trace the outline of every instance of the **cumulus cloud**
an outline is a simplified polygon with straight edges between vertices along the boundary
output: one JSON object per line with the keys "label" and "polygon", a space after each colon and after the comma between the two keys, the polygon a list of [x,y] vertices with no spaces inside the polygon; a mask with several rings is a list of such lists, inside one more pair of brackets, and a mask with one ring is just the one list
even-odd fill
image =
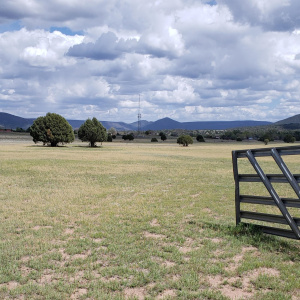
{"label": "cumulus cloud", "polygon": [[250,24],[254,26],[260,26],[266,30],[279,31],[292,31],[300,26],[300,20],[299,16],[300,8],[300,2],[295,0],[274,0],[270,1],[252,0],[247,1],[231,0],[222,0],[218,3],[222,3],[228,7],[232,13],[235,20],[242,23],[246,23]]}
{"label": "cumulus cloud", "polygon": [[155,120],[162,117],[170,117],[181,121],[204,120],[231,120],[248,119],[276,121],[298,113],[300,85],[300,4],[294,0],[279,0],[269,1],[251,0],[247,1],[229,0],[204,1],[193,0],[157,1],[133,0],[128,2],[113,0],[91,0],[88,5],[80,0],[68,1],[59,0],[43,1],[34,0],[30,1],[13,0],[2,3],[0,13],[0,108],[4,111],[26,117],[35,117],[50,111],[60,113],[69,118],[82,119],[95,116],[101,120],[137,121],[138,95],[141,95],[142,119]]}

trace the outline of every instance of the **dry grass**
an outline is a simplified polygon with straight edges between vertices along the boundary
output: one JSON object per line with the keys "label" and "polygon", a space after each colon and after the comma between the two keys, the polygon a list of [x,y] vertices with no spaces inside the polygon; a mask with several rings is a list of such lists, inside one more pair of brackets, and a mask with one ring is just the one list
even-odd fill
{"label": "dry grass", "polygon": [[[253,235],[234,229],[234,187],[231,160],[231,150],[250,147],[245,144],[208,143],[196,144],[186,148],[173,144],[114,143],[106,144],[101,148],[90,149],[81,144],[52,148],[23,143],[1,143],[0,148],[0,175],[1,181],[0,198],[1,234],[0,299],[219,299],[298,299],[300,287],[299,242],[260,235]],[[291,158],[290,164],[295,165],[296,158]]]}

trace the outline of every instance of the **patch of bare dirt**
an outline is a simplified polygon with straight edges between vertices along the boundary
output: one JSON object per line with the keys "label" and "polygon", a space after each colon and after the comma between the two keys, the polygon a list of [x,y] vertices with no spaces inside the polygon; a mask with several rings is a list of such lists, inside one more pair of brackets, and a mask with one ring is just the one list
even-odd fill
{"label": "patch of bare dirt", "polygon": [[11,281],[9,282],[0,284],[0,288],[5,287],[9,290],[15,289],[19,284],[19,283],[15,281]]}
{"label": "patch of bare dirt", "polygon": [[29,274],[34,270],[26,266],[22,266],[21,269],[21,273],[23,277],[25,277],[29,275]]}
{"label": "patch of bare dirt", "polygon": [[94,241],[92,242],[99,243],[100,243],[105,239],[97,238],[92,240]]}
{"label": "patch of bare dirt", "polygon": [[182,246],[184,247],[179,247],[179,249],[178,249],[180,253],[186,254],[192,251],[194,249],[192,247]]}
{"label": "patch of bare dirt", "polygon": [[38,231],[38,230],[46,228],[44,229],[51,229],[54,227],[49,225],[48,227],[48,225],[44,226],[41,226],[37,225],[33,227],[32,230]]}
{"label": "patch of bare dirt", "polygon": [[162,234],[151,233],[149,232],[144,232],[144,236],[147,238],[157,239],[161,239],[166,238],[166,236]]}
{"label": "patch of bare dirt", "polygon": [[135,297],[136,299],[141,300],[145,299],[146,295],[146,289],[144,287],[140,287],[138,288],[127,288],[123,291],[124,293],[125,299],[131,298]]}
{"label": "patch of bare dirt", "polygon": [[74,228],[66,228],[64,232],[64,234],[69,235],[73,235],[75,230]]}
{"label": "patch of bare dirt", "polygon": [[231,299],[245,299],[253,297],[254,294],[251,292],[249,292],[239,288],[235,288],[227,285],[223,287],[222,286],[221,290],[220,290],[223,295]]}
{"label": "patch of bare dirt", "polygon": [[252,292],[253,288],[251,281],[256,279],[261,275],[266,275],[272,277],[276,277],[280,276],[280,272],[278,270],[270,268],[259,268],[246,273],[241,277],[222,277],[221,275],[213,276],[207,276],[207,280],[210,286],[218,290],[225,296],[229,298],[234,300],[239,299],[245,299],[253,297],[254,293]]}
{"label": "patch of bare dirt", "polygon": [[81,298],[83,295],[87,294],[88,290],[85,288],[81,288],[79,289],[78,289],[71,295],[70,299],[75,300],[76,298],[76,300]]}
{"label": "patch of bare dirt", "polygon": [[210,214],[212,214],[212,210],[206,207],[207,208],[202,209],[203,212]]}
{"label": "patch of bare dirt", "polygon": [[71,255],[71,260],[80,259],[85,259],[89,256],[91,255],[91,250],[89,250],[85,252],[80,254],[76,254],[72,256]]}
{"label": "patch of bare dirt", "polygon": [[150,223],[151,226],[154,227],[159,227],[160,225],[157,219],[153,219]]}
{"label": "patch of bare dirt", "polygon": [[156,299],[163,299],[167,297],[171,298],[175,298],[176,296],[176,291],[171,289],[170,289],[163,291],[160,295],[155,298]]}
{"label": "patch of bare dirt", "polygon": [[232,262],[224,269],[229,272],[234,272],[239,266],[244,257],[244,254],[247,252],[252,252],[256,254],[256,256],[260,255],[257,248],[255,247],[250,246],[248,247],[243,247],[241,252],[243,253],[237,255],[232,258]]}

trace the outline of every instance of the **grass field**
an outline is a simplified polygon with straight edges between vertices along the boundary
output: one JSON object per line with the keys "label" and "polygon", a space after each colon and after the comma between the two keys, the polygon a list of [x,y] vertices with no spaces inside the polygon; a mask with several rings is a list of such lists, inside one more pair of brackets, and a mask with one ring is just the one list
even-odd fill
{"label": "grass field", "polygon": [[[298,241],[257,234],[235,226],[234,195],[234,184],[232,171],[231,150],[249,148],[249,144],[237,143],[198,143],[185,148],[172,143],[105,143],[102,147],[91,149],[80,143],[57,148],[45,147],[31,143],[0,143],[0,176],[1,180],[0,197],[0,299],[271,299],[300,299],[300,245]],[[300,165],[295,156],[288,162],[293,166]],[[261,143],[250,147],[265,147]]]}

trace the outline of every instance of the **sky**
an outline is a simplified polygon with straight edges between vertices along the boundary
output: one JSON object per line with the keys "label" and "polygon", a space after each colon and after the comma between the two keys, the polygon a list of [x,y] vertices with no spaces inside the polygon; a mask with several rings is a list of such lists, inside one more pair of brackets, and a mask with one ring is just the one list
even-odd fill
{"label": "sky", "polygon": [[2,0],[0,10],[0,111],[27,118],[42,116],[49,112],[57,113],[68,119],[84,120],[95,117],[101,121],[121,121],[129,123],[137,121],[139,111],[143,120],[154,121],[166,117],[182,122],[195,121],[212,121],[255,120],[275,122],[300,113],[300,0],[214,0],[87,0]]}

